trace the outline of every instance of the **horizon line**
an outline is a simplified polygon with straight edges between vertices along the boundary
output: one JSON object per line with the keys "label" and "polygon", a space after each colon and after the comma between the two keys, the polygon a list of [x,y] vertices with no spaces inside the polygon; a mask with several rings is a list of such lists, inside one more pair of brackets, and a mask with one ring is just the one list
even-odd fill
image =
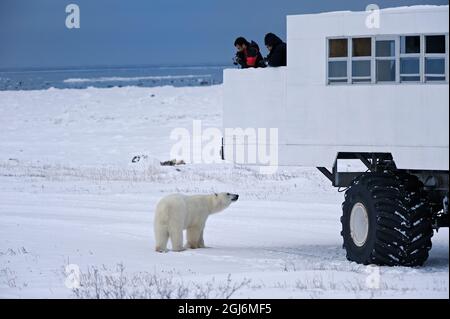
{"label": "horizon line", "polygon": [[221,68],[228,67],[232,66],[232,63],[227,64],[222,62],[223,63],[187,64],[165,64],[167,63],[159,64],[132,64],[116,65],[118,64],[110,65],[91,65],[63,66],[41,67],[14,67],[0,68],[0,73],[40,72],[44,72],[48,71],[52,72],[63,71],[70,71],[93,70],[115,69],[119,70],[124,69],[155,68],[167,69],[174,68],[204,68],[202,67]]}

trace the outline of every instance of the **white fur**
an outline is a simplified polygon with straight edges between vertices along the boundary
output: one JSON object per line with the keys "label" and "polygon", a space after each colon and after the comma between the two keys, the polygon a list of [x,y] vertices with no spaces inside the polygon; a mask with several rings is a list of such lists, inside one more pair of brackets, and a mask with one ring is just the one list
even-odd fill
{"label": "white fur", "polygon": [[[207,219],[211,214],[219,212],[225,209],[232,203],[233,199],[237,201],[237,195],[226,193],[219,193],[220,194],[186,196],[181,194],[175,194],[169,195],[161,199],[157,205],[154,220],[155,244],[155,250],[159,252],[163,252],[167,251],[167,244],[169,237],[171,240],[173,251],[181,251],[187,248],[201,248],[205,247],[203,236],[204,227]],[[187,245],[183,248],[183,230],[187,229]]]}

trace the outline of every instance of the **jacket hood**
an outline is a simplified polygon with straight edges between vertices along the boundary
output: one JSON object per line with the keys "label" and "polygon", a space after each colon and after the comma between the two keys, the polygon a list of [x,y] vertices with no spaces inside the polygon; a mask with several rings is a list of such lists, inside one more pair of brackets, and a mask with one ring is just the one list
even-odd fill
{"label": "jacket hood", "polygon": [[279,37],[272,33],[267,33],[264,39],[264,41],[266,46],[269,46],[274,47],[284,42],[279,38]]}

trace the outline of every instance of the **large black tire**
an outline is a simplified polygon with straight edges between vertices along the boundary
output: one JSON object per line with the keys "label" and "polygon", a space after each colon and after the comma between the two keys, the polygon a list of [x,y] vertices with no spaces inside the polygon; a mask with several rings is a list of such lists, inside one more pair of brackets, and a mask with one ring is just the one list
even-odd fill
{"label": "large black tire", "polygon": [[[423,184],[414,176],[401,173],[365,173],[356,179],[345,194],[345,200],[342,205],[344,215],[341,217],[343,242],[347,255],[347,259],[363,264],[372,264],[394,266],[421,266],[428,259],[428,253],[431,248],[431,238],[433,234],[430,208],[423,193]],[[361,241],[354,230],[353,237],[352,236],[350,225],[350,218],[353,208],[360,209],[362,204],[368,214],[361,214],[368,217],[368,227],[363,227],[363,234],[367,234],[365,241]]]}

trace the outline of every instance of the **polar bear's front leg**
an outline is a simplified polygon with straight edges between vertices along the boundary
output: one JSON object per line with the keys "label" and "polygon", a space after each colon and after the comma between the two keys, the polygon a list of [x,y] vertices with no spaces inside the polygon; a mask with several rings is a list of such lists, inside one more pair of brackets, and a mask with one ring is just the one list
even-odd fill
{"label": "polar bear's front leg", "polygon": [[187,229],[187,243],[186,247],[189,248],[193,249],[200,248],[199,243],[202,231],[202,230],[200,227],[196,226],[195,227],[191,227]]}

